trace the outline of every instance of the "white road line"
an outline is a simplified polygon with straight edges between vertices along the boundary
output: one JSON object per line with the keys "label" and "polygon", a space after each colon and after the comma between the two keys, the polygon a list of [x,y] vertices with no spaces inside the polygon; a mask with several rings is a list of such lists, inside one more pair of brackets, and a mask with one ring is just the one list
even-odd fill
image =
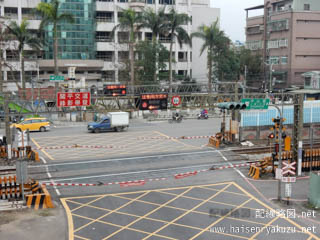
{"label": "white road line", "polygon": [[[46,169],[47,174],[50,180],[50,183],[54,184],[54,180],[52,180],[52,176],[49,171],[48,166],[46,165],[45,169]],[[53,186],[58,196],[62,195],[60,193],[60,192],[56,186],[55,185]],[[44,164],[48,164],[47,163],[45,159],[41,156],[40,157],[41,161],[42,160]]]}
{"label": "white road line", "polygon": [[[117,173],[111,174],[99,175],[93,176],[95,175],[82,177],[69,178],[59,179],[55,179],[55,182],[68,181],[73,180],[86,179],[95,178],[106,177],[115,176],[126,175],[143,173],[147,173],[172,170],[190,168],[201,167],[205,167],[212,166],[212,164],[207,164],[203,165],[197,165],[185,167],[171,168],[160,169],[154,170],[149,170],[141,171],[129,172]],[[52,180],[50,181],[43,181],[44,183],[51,182]]]}
{"label": "white road line", "polygon": [[[232,165],[228,160],[221,152],[222,151],[217,150],[217,151],[224,160],[225,161],[227,162],[229,166],[233,166]],[[246,178],[240,170],[236,168],[233,168],[239,175],[245,179]]]}
{"label": "white road line", "polygon": [[104,162],[123,161],[139,159],[154,158],[162,157],[179,156],[188,155],[201,154],[217,152],[217,150],[213,150],[215,151],[203,151],[197,152],[179,153],[173,154],[153,155],[136,157],[132,157],[113,159],[106,159],[98,160],[86,161],[82,161],[63,163],[59,163],[44,165],[31,166],[30,168],[48,167],[61,166],[71,165],[88,164]]}

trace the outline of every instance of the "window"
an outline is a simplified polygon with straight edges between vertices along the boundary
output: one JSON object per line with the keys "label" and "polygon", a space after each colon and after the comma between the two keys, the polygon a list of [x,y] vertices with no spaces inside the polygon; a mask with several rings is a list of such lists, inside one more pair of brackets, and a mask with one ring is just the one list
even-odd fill
{"label": "window", "polygon": [[175,4],[175,0],[159,0],[159,4],[166,5],[174,5]]}
{"label": "window", "polygon": [[129,52],[127,51],[119,51],[118,54],[119,62],[124,62],[129,60]]}
{"label": "window", "polygon": [[111,32],[96,32],[96,41],[99,42],[112,42],[113,40]]}
{"label": "window", "polygon": [[306,76],[305,79],[305,86],[311,86],[311,76]]}
{"label": "window", "polygon": [[96,0],[99,2],[113,2],[113,0]]}
{"label": "window", "polygon": [[288,57],[287,56],[283,56],[282,58],[281,56],[281,64],[283,64],[284,65],[288,63]]}
{"label": "window", "polygon": [[123,3],[125,3],[129,1],[127,0],[118,0],[118,2]]}
{"label": "window", "polygon": [[32,121],[32,123],[38,123],[42,121],[39,119],[34,119],[30,121]]}
{"label": "window", "polygon": [[310,11],[310,4],[304,4],[304,10],[306,11]]}
{"label": "window", "polygon": [[129,33],[127,32],[118,32],[118,42],[121,43],[125,43],[129,42]]}
{"label": "window", "polygon": [[178,52],[178,61],[181,62],[187,62],[188,60],[188,53],[186,52]]}
{"label": "window", "polygon": [[146,3],[149,4],[155,4],[155,0],[146,0]]}
{"label": "window", "polygon": [[15,61],[19,60],[19,52],[15,50],[7,50],[6,53],[6,59],[9,61]]}
{"label": "window", "polygon": [[97,11],[96,14],[96,20],[99,22],[114,22],[114,13],[112,12],[107,12]]}
{"label": "window", "polygon": [[161,43],[170,43],[171,39],[171,34],[170,34],[167,36],[160,34],[159,39]]}
{"label": "window", "polygon": [[151,41],[152,39],[152,33],[150,32],[146,32],[145,35],[145,39]]}
{"label": "window", "polygon": [[115,81],[115,71],[110,70],[108,71],[102,71],[102,79],[105,81],[113,81],[111,82]]}
{"label": "window", "polygon": [[114,52],[110,51],[97,51],[96,54],[96,59],[104,60],[105,61],[112,62],[114,59]]}
{"label": "window", "polygon": [[277,56],[270,56],[269,60],[269,64],[274,64],[275,65],[279,64],[279,57]]}

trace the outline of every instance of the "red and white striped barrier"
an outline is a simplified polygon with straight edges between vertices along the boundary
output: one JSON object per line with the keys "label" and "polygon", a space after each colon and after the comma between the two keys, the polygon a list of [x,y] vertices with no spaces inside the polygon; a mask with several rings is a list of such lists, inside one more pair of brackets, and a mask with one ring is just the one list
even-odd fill
{"label": "red and white striped barrier", "polygon": [[122,146],[106,145],[80,145],[74,144],[76,145],[64,146],[60,146],[46,147],[34,148],[37,150],[49,150],[64,149],[81,148],[86,148],[103,149],[101,148],[108,149],[120,149],[127,148],[126,146]]}
{"label": "red and white striped barrier", "polygon": [[[139,180],[128,181],[122,182],[97,183],[51,183],[53,182],[47,183],[41,183],[42,185],[51,186],[56,186],[81,187],[100,186],[119,185],[122,187],[137,186],[141,186],[147,183],[147,182],[158,181],[168,180],[170,178],[166,178],[164,177],[162,178],[154,178]],[[218,167],[213,167],[209,169],[197,170],[197,171],[181,173],[175,174],[174,177],[176,179],[180,179],[188,177],[197,175],[197,174],[209,171],[216,170],[221,170],[231,168],[243,167],[253,165],[258,163],[259,162],[255,163],[248,163],[229,165]]]}
{"label": "red and white striped barrier", "polygon": [[162,137],[158,136],[160,137],[139,137],[136,139],[141,140],[159,139],[174,140],[180,139],[184,139],[186,140],[193,139],[198,139],[209,138],[212,136],[189,136],[173,137]]}

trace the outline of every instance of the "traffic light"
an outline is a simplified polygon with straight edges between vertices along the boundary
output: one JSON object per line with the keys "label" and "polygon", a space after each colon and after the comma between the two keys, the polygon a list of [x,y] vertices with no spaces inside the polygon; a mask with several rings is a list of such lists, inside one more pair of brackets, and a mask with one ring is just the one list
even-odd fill
{"label": "traffic light", "polygon": [[275,138],[275,134],[274,133],[270,133],[268,137],[270,139],[274,139]]}
{"label": "traffic light", "polygon": [[245,103],[237,102],[224,102],[222,103],[218,103],[218,108],[228,110],[242,110],[246,109],[246,105]]}

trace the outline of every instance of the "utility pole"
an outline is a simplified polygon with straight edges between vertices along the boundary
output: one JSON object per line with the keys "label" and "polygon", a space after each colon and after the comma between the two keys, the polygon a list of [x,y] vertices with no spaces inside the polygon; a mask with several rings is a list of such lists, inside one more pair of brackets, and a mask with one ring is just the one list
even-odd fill
{"label": "utility pole", "polygon": [[293,159],[297,164],[297,175],[299,176],[301,175],[302,161],[302,139],[303,119],[303,105],[304,95],[302,94],[298,94],[293,96],[294,110],[293,134]]}
{"label": "utility pole", "polygon": [[270,74],[269,78],[270,76],[269,83],[269,92],[271,95],[272,89],[272,70],[273,72],[272,68],[273,64],[270,63],[270,71],[269,69],[270,73]]}
{"label": "utility pole", "polygon": [[[232,136],[232,143],[236,142],[235,141],[235,134],[234,134],[231,132],[235,129],[233,129],[233,125],[234,121],[237,121],[238,123],[238,118],[239,114],[238,111],[232,111],[232,117],[230,123],[230,129]],[[239,86],[237,81],[234,86],[235,86],[235,102],[238,102],[239,98],[238,92],[238,88]]]}
{"label": "utility pole", "polygon": [[6,134],[7,148],[7,155],[9,160],[10,160],[12,156],[11,155],[12,142],[10,126],[9,111],[9,94],[10,93],[6,92],[4,94],[4,102],[5,120],[5,130]]}
{"label": "utility pole", "polygon": [[243,86],[242,91],[243,92],[242,97],[244,98],[246,93],[246,89],[247,75],[247,65],[243,66],[245,67],[244,76]]}

